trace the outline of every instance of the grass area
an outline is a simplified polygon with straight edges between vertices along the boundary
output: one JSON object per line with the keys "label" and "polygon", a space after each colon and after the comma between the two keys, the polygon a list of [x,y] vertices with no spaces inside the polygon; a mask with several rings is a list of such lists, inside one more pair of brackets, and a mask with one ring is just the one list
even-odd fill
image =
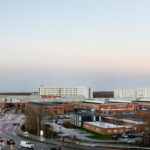
{"label": "grass area", "polygon": [[112,138],[112,136],[110,135],[103,135],[96,133],[92,131],[86,130],[88,129],[80,128],[80,130],[85,132],[91,135],[87,136],[87,137],[91,139],[104,140],[111,140]]}
{"label": "grass area", "polygon": [[18,134],[18,136],[27,140],[35,141],[39,141],[31,138],[32,137],[27,137],[20,134]]}
{"label": "grass area", "polygon": [[67,128],[70,128],[75,129],[80,127],[76,126],[73,124],[67,121],[63,123],[65,124],[63,126]]}
{"label": "grass area", "polygon": [[4,114],[0,113],[0,117],[4,116]]}
{"label": "grass area", "polygon": [[[77,128],[81,130],[82,131],[86,132],[87,133],[91,135],[87,136],[87,137],[91,139],[104,140],[112,140],[112,136],[110,135],[104,135],[96,133],[92,131],[86,130],[88,129],[80,128],[74,125],[69,122],[65,122],[65,123],[64,127],[65,126],[68,128]],[[85,134],[83,132],[80,134]]]}
{"label": "grass area", "polygon": [[18,114],[18,110],[17,108],[14,112],[14,114]]}
{"label": "grass area", "polygon": [[27,137],[20,134],[18,134],[18,136],[24,139],[31,141],[40,142],[38,143],[43,143],[50,144],[50,143],[42,141],[37,140],[30,137]]}

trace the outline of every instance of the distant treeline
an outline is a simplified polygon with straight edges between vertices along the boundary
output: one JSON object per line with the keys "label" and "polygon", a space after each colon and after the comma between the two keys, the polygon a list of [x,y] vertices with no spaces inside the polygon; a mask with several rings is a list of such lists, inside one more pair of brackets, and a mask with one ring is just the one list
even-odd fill
{"label": "distant treeline", "polygon": [[96,98],[114,98],[114,92],[112,91],[103,91],[101,92],[93,92],[93,97]]}

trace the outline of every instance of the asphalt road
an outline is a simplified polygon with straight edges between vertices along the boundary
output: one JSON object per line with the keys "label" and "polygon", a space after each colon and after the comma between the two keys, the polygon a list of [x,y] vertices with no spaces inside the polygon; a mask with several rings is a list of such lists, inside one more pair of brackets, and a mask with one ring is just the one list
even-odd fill
{"label": "asphalt road", "polygon": [[[18,131],[18,126],[14,126],[13,123],[19,123],[23,121],[22,118],[24,117],[23,115],[19,115],[11,114],[13,112],[8,112],[8,113],[4,115],[6,116],[0,117],[0,137],[1,137],[5,140],[3,141],[5,142],[1,143],[1,147],[2,149],[13,150],[22,150],[26,148],[21,148],[20,143],[22,141],[26,139],[23,139],[16,134],[17,129]],[[35,145],[35,150],[49,150],[55,145],[53,145],[42,143],[37,142],[33,141],[29,141]],[[72,147],[74,148],[66,148],[66,144],[63,145],[65,146],[61,146],[62,148],[62,150],[78,150],[81,148],[77,147],[79,148]],[[11,145],[11,146],[6,144],[6,142],[8,139],[12,139],[14,140],[16,144],[15,145]],[[92,150],[103,150],[100,148],[101,149],[97,148],[92,148]],[[91,150],[90,146],[89,148],[88,146],[87,150]],[[56,141],[55,144],[57,143]]]}
{"label": "asphalt road", "polygon": [[[0,118],[0,135],[4,140],[4,142],[0,145],[2,145],[1,147],[5,149],[16,150],[21,150],[25,148],[21,148],[20,143],[20,142],[25,139],[23,139],[17,135],[15,131],[17,131],[18,126],[14,126],[13,123],[19,122],[21,121],[21,117],[23,116],[20,115],[8,114],[7,113],[4,117]],[[33,141],[29,141],[35,145],[35,149],[38,150],[50,150],[53,145],[45,144]],[[11,146],[6,144],[6,142],[8,139],[12,139],[14,140],[16,144],[13,146],[12,144]],[[70,149],[63,148],[63,150],[68,150]]]}

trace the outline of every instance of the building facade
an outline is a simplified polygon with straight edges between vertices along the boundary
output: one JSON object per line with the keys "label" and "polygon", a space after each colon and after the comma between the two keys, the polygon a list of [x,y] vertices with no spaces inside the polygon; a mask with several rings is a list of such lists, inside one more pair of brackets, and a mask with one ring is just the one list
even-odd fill
{"label": "building facade", "polygon": [[39,90],[39,95],[43,97],[44,96],[63,97],[67,96],[74,97],[78,97],[89,98],[93,98],[93,92],[92,88],[88,87],[76,87],[70,88],[54,87],[40,87]]}
{"label": "building facade", "polygon": [[76,125],[77,126],[82,127],[84,122],[88,122],[86,121],[90,122],[94,122],[102,120],[101,119],[101,118],[100,114],[96,114],[86,113],[75,113],[71,115],[71,120],[72,124]]}
{"label": "building facade", "polygon": [[136,98],[136,90],[132,89],[127,89],[129,90],[115,90],[114,93],[114,98]]}
{"label": "building facade", "polygon": [[140,98],[150,98],[150,88],[136,88],[138,89],[134,89],[120,90],[115,90],[114,93],[114,98],[135,98],[133,99]]}
{"label": "building facade", "polygon": [[140,98],[150,98],[150,88],[139,88],[135,89],[137,90],[137,97]]}
{"label": "building facade", "polygon": [[83,124],[83,128],[84,128],[91,131],[101,134],[106,135],[122,134],[126,133],[126,128],[125,126],[117,125],[109,123],[103,122],[84,122]]}

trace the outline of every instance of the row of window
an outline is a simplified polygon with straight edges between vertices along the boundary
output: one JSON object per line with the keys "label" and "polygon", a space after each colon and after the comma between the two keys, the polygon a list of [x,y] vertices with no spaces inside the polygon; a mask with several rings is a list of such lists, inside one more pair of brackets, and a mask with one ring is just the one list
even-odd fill
{"label": "row of window", "polygon": [[[113,130],[109,130],[106,132],[110,133],[114,132],[115,133],[119,132],[123,132],[123,129],[117,129],[119,130],[115,129]],[[100,128],[95,127],[87,125],[84,126],[93,130],[97,129],[96,130],[96,131],[100,131]]]}

